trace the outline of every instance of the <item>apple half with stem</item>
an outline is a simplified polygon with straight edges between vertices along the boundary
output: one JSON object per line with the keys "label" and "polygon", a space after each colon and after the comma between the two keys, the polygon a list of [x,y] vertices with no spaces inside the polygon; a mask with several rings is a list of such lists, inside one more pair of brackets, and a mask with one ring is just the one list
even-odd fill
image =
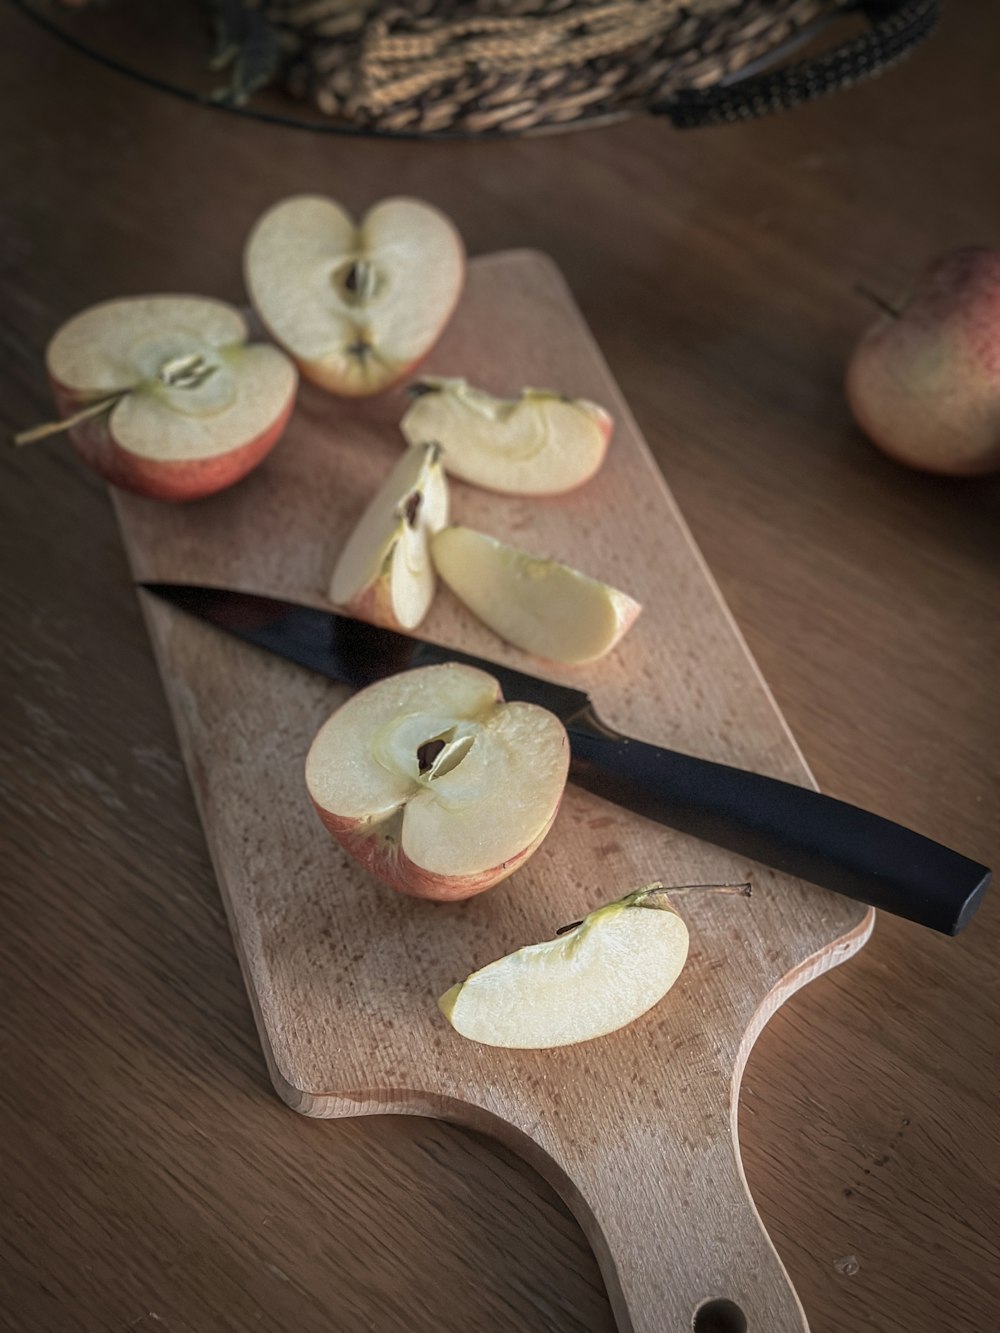
{"label": "apple half with stem", "polygon": [[750,894],[750,885],[704,885],[669,887],[656,883],[633,891],[558,932],[556,938],[523,948],[478,970],[444,994],[437,1003],[448,1020],[461,1035],[486,1045],[522,1049],[552,1048],[589,1040],[623,1028],[647,1012],[665,996],[681,973],[688,955],[689,931],[672,903],[678,895],[699,891]]}
{"label": "apple half with stem", "polygon": [[398,461],[354,528],[335,565],[329,591],[330,601],[350,614],[382,626],[406,631],[415,628],[426,615],[434,595],[436,582],[428,539],[448,523],[448,492],[438,447],[432,444],[407,451]]}
{"label": "apple half with stem", "polygon": [[568,775],[569,743],[561,722],[547,710],[527,702],[504,703],[498,682],[484,671],[458,663],[419,668],[386,678],[349,698],[317,733],[306,760],[306,786],[320,818],[333,837],[372,874],[401,893],[439,901],[461,900],[490,888],[524,865],[552,827]]}
{"label": "apple half with stem", "polygon": [[59,329],[48,344],[45,361],[62,420],[21,433],[14,443],[27,444],[65,430],[83,460],[113,485],[155,498],[176,501],[197,499],[232,485],[258,464],[277,443],[293,409],[297,384],[296,366],[283,352],[269,344],[248,344],[248,327],[240,311],[224,302],[202,297],[158,295],[107,301],[79,313]]}
{"label": "apple half with stem", "polygon": [[446,216],[423,200],[391,198],[376,204],[358,224],[336,201],[304,194],[275,203],[254,225],[245,247],[244,273],[252,304],[275,340],[295,359],[305,377],[336,395],[363,396],[381,392],[409,373],[437,341],[453,311],[463,286],[465,263],[464,246],[456,229]]}
{"label": "apple half with stem", "polygon": [[541,658],[569,664],[589,663],[612,650],[640,614],[641,605],[630,596],[555,560],[544,558],[505,544],[482,532],[457,525],[445,528],[431,539],[431,551],[436,570],[458,598],[480,619],[507,642]]}
{"label": "apple half with stem", "polygon": [[411,445],[433,440],[442,446],[447,473],[470,483],[501,493],[540,496],[562,494],[584,484],[597,472],[605,458],[613,427],[611,415],[594,403],[545,390],[526,389],[515,399],[498,398],[460,379],[425,378],[411,387],[413,401],[400,423],[402,432]]}

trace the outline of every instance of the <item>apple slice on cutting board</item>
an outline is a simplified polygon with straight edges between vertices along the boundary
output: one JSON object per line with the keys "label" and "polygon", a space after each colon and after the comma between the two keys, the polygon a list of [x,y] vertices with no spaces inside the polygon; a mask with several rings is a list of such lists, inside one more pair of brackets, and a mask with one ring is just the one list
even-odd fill
{"label": "apple slice on cutting board", "polygon": [[389,628],[411,630],[423,620],[433,599],[436,581],[428,543],[430,536],[443,528],[448,521],[449,499],[438,447],[432,444],[409,450],[400,458],[353,530],[335,565],[329,591],[330,601],[351,614]]}
{"label": "apple slice on cutting board", "polygon": [[247,344],[248,329],[241,312],[224,302],[201,297],[159,295],[107,301],[81,312],[57,330],[46,351],[47,368],[63,423],[23,433],[17,440],[21,444],[65,428],[81,458],[114,485],[152,497],[169,500],[194,500],[233,484],[259,463],[278,441],[294,406],[298,378],[294,363],[272,344]]}
{"label": "apple slice on cutting board", "polygon": [[464,245],[455,227],[440,211],[419,200],[404,198],[388,199],[374,206],[358,224],[333,200],[305,194],[278,202],[257,221],[247,241],[244,257],[245,279],[254,309],[277,342],[295,359],[305,377],[337,395],[362,396],[379,393],[411,371],[436,342],[454,310],[464,281]]}
{"label": "apple slice on cutting board", "polygon": [[557,561],[540,557],[503,543],[486,534],[458,525],[445,528],[431,539],[431,552],[437,572],[460,600],[504,640],[536,656],[568,664],[579,664],[597,659],[613,649],[641,612],[641,605],[630,596]]}
{"label": "apple slice on cutting board", "polygon": [[688,953],[690,932],[671,901],[677,895],[698,892],[751,894],[750,884],[667,886],[655,883],[633,891],[559,931],[556,938],[522,948],[478,970],[443,994],[438,1005],[459,1034],[483,1044],[521,1049],[539,1049],[574,1044],[614,1032],[642,1016],[665,996],[682,972]]}
{"label": "apple slice on cutting board", "polygon": [[609,413],[594,403],[545,390],[525,389],[516,399],[499,398],[469,385],[465,379],[424,378],[410,389],[415,399],[401,420],[401,430],[411,445],[433,440],[442,445],[446,470],[453,476],[482,487],[503,493],[544,496],[565,493],[585,483],[598,471],[604,459],[614,424]]}
{"label": "apple slice on cutting board", "polygon": [[400,673],[368,687],[346,701],[315,736],[306,761],[306,785],[321,820],[334,838],[372,874],[404,894],[443,901],[467,898],[495,885],[523,865],[544,839],[555,818],[567,780],[570,747],[562,724],[550,711],[526,702],[504,703],[498,682],[486,672],[460,664],[445,664]]}

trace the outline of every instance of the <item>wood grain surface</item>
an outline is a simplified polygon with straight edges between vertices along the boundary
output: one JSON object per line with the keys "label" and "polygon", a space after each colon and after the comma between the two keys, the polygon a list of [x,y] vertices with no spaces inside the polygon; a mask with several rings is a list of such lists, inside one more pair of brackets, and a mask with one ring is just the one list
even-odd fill
{"label": "wood grain surface", "polygon": [[[1000,14],[986,2],[952,5],[939,35],[914,60],[880,82],[775,121],[686,137],[650,121],[535,142],[434,146],[333,141],[215,116],[129,83],[53,43],[8,7],[0,15],[3,204],[0,219],[4,428],[42,420],[49,410],[40,351],[61,319],[101,297],[175,288],[241,299],[238,254],[245,231],[265,204],[295,189],[326,189],[357,210],[390,191],[423,194],[455,217],[473,253],[524,245],[551,252],[565,274],[821,786],[998,863],[998,482],[943,483],[884,461],[850,425],[839,384],[845,356],[869,316],[853,289],[857,281],[891,292],[936,249],[972,240],[1000,245],[995,70]],[[131,1329],[224,1330],[613,1330],[613,1316],[590,1246],[554,1192],[502,1144],[416,1116],[328,1122],[292,1116],[269,1087],[221,903],[105,489],[56,441],[1,459],[3,896],[0,1127],[0,1326],[22,1333]],[[746,1173],[762,1215],[817,1333],[946,1333],[993,1328],[998,1300],[998,1005],[995,979],[1000,913],[994,892],[965,936],[949,941],[884,915],[860,956],[791,999],[764,1030],[745,1072],[739,1123]]]}
{"label": "wood grain surface", "polygon": [[[686,1329],[707,1300],[731,1300],[751,1326],[800,1333],[806,1324],[746,1195],[735,1132],[735,1103],[745,1059],[764,1021],[793,990],[854,953],[872,932],[871,910],[630,814],[571,786],[545,844],[504,888],[463,903],[433,906],[386,891],[331,841],[315,816],[303,782],[304,757],[317,730],[349,692],[230,639],[149,598],[146,615],[275,1086],[293,1108],[324,1117],[402,1113],[431,1114],[492,1133],[520,1150],[559,1186],[595,1247],[621,1328],[643,1333]],[[426,367],[508,395],[529,381],[603,404],[617,424],[600,482],[548,500],[500,496],[453,481],[451,518],[578,566],[639,598],[643,615],[615,652],[583,669],[538,662],[502,643],[442,588],[420,630],[429,639],[588,690],[603,720],[622,732],[808,785],[809,774],[556,267],[539,252],[513,251],[473,261],[459,308]],[[115,503],[136,580],[245,588],[324,606],[330,570],[368,500],[399,458],[405,389],[357,404],[305,390],[285,439],[246,483],[198,505],[172,506],[122,494]],[[718,896],[684,901],[693,937],[690,960],[669,1001],[606,1040],[558,1051],[505,1052],[463,1041],[450,1031],[433,1001],[464,975],[653,879],[670,884],[753,881],[753,903]]]}

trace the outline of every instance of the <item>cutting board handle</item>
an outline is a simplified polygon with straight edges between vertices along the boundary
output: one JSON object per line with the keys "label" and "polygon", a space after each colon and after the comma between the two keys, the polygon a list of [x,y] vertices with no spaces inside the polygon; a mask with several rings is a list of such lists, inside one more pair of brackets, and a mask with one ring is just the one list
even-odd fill
{"label": "cutting board handle", "polygon": [[664,1098],[662,1119],[653,1123],[644,1110],[634,1120],[622,1114],[622,1102],[605,1102],[596,1096],[585,1104],[559,1108],[558,1118],[523,1126],[513,1135],[472,1115],[471,1125],[505,1139],[550,1182],[578,1218],[600,1265],[621,1333],[809,1333],[805,1313],[750,1197],[740,1159],[734,1118],[735,1094],[719,1070],[713,1112],[704,1077],[697,1081],[697,1107],[671,1108]]}

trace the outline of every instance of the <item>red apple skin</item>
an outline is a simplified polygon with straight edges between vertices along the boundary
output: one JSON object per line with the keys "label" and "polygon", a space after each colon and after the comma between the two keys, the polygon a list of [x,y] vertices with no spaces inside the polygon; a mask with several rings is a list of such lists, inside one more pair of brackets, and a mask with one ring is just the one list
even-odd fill
{"label": "red apple skin", "polygon": [[[265,431],[237,448],[207,458],[183,460],[158,460],[137,455],[119,445],[109,431],[109,413],[85,420],[67,431],[71,443],[85,463],[115,487],[151,498],[172,502],[184,502],[203,498],[235,484],[260,463],[278,442],[292,414],[296,397],[294,389],[285,406]],[[50,381],[61,418],[71,415],[92,400],[81,396],[54,381]]]}
{"label": "red apple skin", "polygon": [[401,820],[388,821],[393,833],[388,838],[386,824],[374,825],[369,821],[339,816],[323,808],[313,801],[317,814],[334,839],[372,875],[403,895],[439,902],[461,901],[476,895],[494,886],[511,875],[528,860],[550,831],[558,812],[560,801],[542,830],[529,846],[499,865],[470,876],[452,877],[432,874],[415,863],[402,852],[398,839]]}
{"label": "red apple skin", "polygon": [[1000,251],[968,246],[937,257],[921,275],[896,317],[885,315],[868,330],[857,346],[848,365],[845,385],[849,404],[859,426],[886,454],[898,461],[930,472],[958,476],[981,475],[1000,469]]}
{"label": "red apple skin", "polygon": [[339,607],[340,610],[354,618],[382,627],[405,633],[407,632],[399,622],[394,612],[391,594],[391,581],[387,574],[381,572],[375,579],[350,600]]}

